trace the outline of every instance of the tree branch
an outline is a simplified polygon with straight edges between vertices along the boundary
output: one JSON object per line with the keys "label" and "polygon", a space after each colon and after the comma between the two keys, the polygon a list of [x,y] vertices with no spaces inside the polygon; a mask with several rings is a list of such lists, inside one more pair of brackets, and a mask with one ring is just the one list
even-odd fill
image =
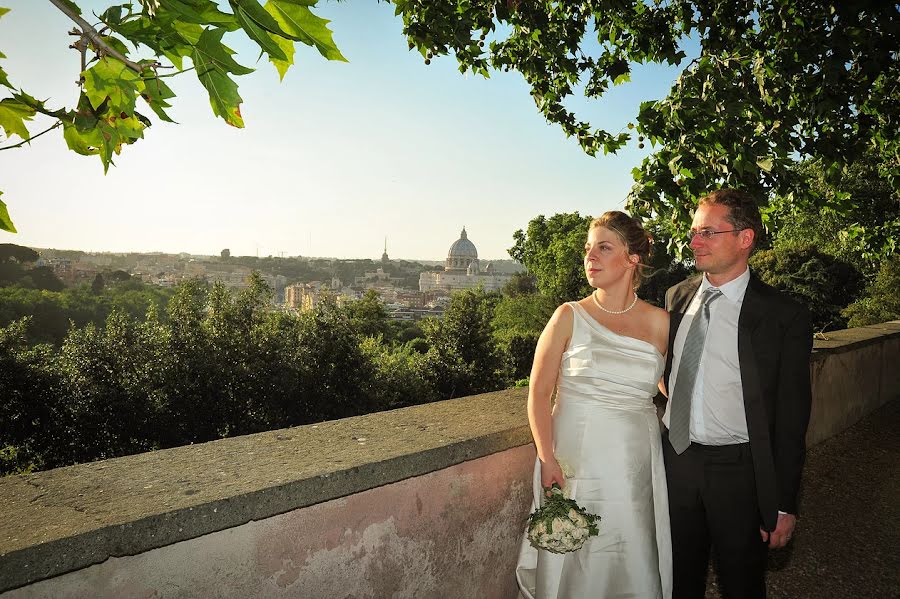
{"label": "tree branch", "polygon": [[75,12],[61,0],[49,0],[51,3],[72,20],[81,28],[84,37],[88,38],[101,54],[112,56],[137,73],[141,73],[147,65],[143,65],[130,60],[118,51],[113,48],[106,43],[96,29]]}
{"label": "tree branch", "polygon": [[[195,69],[195,66],[190,66],[192,67],[185,68],[176,72],[161,75],[157,74],[155,78],[168,78],[176,76]],[[166,68],[174,68],[172,67],[164,67]]]}
{"label": "tree branch", "polygon": [[56,128],[63,124],[62,121],[58,121],[47,129],[20,142],[16,144],[4,147],[0,147],[0,151],[12,149],[20,147],[27,143],[29,143],[33,140]]}

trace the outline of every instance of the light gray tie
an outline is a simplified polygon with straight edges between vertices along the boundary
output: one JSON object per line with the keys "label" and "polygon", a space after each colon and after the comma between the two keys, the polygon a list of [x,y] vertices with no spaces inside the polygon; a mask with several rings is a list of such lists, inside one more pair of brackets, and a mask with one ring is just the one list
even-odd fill
{"label": "light gray tie", "polygon": [[683,346],[676,381],[671,400],[669,436],[670,443],[677,454],[681,454],[690,444],[691,405],[700,361],[703,351],[708,329],[711,303],[721,296],[720,289],[708,288],[701,297],[699,308],[692,321]]}

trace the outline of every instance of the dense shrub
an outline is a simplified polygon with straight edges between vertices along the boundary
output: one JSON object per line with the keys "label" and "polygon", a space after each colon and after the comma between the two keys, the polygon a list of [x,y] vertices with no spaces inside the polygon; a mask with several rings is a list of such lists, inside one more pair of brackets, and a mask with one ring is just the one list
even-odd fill
{"label": "dense shrub", "polygon": [[[58,348],[48,344],[32,345],[28,338],[29,319],[22,319],[0,328],[0,451],[0,473],[21,472],[326,420],[493,390],[506,386],[513,376],[505,369],[509,360],[497,340],[492,321],[500,297],[477,290],[454,295],[444,319],[423,321],[424,339],[413,333],[414,327],[392,328],[370,295],[351,310],[328,298],[311,310],[297,314],[271,310],[271,290],[255,275],[247,288],[235,294],[220,286],[188,281],[177,288],[162,317],[153,307],[139,320],[114,307],[104,323],[72,327]],[[381,331],[402,331],[409,341],[386,340]]]}
{"label": "dense shrub", "polygon": [[826,254],[811,246],[786,247],[760,251],[751,257],[750,266],[763,281],[793,296],[809,308],[815,329],[821,331],[846,328],[847,319],[841,314],[842,310],[858,297],[864,285],[864,278],[854,266],[836,257]]}
{"label": "dense shrub", "polygon": [[854,327],[870,325],[900,319],[900,254],[896,254],[883,260],[874,280],[867,288],[864,296],[852,303],[841,314],[848,319],[848,326]]}

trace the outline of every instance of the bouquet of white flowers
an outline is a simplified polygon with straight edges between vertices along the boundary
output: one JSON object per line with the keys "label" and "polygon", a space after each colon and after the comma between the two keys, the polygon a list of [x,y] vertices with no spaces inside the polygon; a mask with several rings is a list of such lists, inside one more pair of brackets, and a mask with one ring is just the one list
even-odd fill
{"label": "bouquet of white flowers", "polygon": [[555,482],[548,490],[550,494],[546,499],[543,506],[537,509],[530,515],[527,530],[527,537],[535,547],[555,553],[565,553],[579,550],[588,538],[599,534],[598,523],[602,517],[587,512],[573,500],[568,498],[560,487]]}

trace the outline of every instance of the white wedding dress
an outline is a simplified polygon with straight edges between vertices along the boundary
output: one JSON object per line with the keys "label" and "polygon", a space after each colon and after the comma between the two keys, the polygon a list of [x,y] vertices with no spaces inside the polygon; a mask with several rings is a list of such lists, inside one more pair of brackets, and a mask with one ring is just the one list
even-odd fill
{"label": "white wedding dress", "polygon": [[[574,318],[572,336],[561,363],[556,404],[553,411],[553,435],[556,458],[573,474],[567,481],[568,494],[589,512],[600,515],[599,536],[590,538],[580,550],[563,555],[535,549],[525,537],[516,570],[521,595],[530,599],[670,599],[672,591],[672,555],[666,483],[659,426],[653,399],[665,360],[651,343],[612,332],[594,319],[579,304],[571,302]],[[533,478],[535,503],[541,500],[540,466],[537,461]]]}

